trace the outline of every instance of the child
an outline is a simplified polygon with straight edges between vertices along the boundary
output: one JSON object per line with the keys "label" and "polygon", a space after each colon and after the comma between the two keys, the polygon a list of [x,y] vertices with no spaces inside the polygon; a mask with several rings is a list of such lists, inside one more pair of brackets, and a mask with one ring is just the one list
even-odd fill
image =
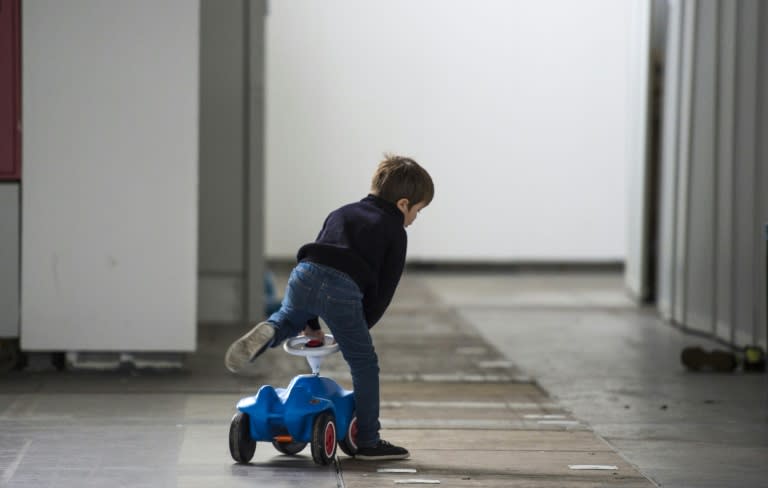
{"label": "child", "polygon": [[324,337],[316,317],[320,317],[326,322],[351,370],[356,404],[358,459],[369,460],[402,459],[409,457],[409,451],[379,439],[379,366],[369,329],[377,323],[390,303],[404,268],[407,243],[405,228],[412,224],[420,210],[427,206],[433,198],[434,188],[430,175],[412,159],[386,154],[373,176],[370,194],[359,202],[349,204],[329,213],[315,242],[302,246],[298,252],[298,264],[291,273],[281,308],[231,345],[226,354],[225,365],[231,372],[236,372],[264,352],[268,346],[275,347],[285,340],[301,332],[312,337]]}

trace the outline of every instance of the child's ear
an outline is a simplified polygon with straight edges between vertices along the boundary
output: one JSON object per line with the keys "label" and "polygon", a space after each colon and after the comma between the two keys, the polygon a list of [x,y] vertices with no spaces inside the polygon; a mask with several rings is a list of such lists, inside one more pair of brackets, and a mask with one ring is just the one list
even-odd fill
{"label": "child's ear", "polygon": [[406,198],[402,198],[398,200],[396,204],[399,209],[404,213],[407,213],[409,209],[409,200]]}

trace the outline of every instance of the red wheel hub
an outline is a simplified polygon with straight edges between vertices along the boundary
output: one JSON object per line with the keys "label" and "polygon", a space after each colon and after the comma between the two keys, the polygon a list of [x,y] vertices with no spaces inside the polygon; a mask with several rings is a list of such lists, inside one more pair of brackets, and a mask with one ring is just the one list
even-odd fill
{"label": "red wheel hub", "polygon": [[349,442],[354,449],[357,449],[357,442],[358,428],[357,419],[355,416],[350,423],[349,432]]}
{"label": "red wheel hub", "polygon": [[324,436],[324,445],[326,457],[331,458],[333,455],[336,442],[336,431],[334,422],[328,422],[325,429]]}

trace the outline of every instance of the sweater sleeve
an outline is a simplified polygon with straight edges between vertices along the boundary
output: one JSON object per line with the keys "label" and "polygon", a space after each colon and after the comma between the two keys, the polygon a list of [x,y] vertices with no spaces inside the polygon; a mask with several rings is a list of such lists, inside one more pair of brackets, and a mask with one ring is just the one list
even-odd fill
{"label": "sweater sleeve", "polygon": [[370,330],[380,319],[391,302],[400,279],[404,268],[407,246],[407,235],[404,229],[401,228],[402,231],[391,245],[384,257],[379,274],[377,286],[370,293],[366,293],[363,300],[364,313]]}

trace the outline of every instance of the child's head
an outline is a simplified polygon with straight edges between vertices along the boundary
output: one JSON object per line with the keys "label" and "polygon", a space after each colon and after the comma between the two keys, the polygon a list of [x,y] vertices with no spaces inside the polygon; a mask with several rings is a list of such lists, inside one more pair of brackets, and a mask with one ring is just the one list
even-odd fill
{"label": "child's head", "polygon": [[385,158],[379,165],[373,177],[371,187],[371,193],[396,204],[403,198],[407,199],[409,208],[419,203],[429,204],[434,196],[434,188],[432,180],[428,172],[412,159],[398,155],[385,154]]}
{"label": "child's head", "polygon": [[428,172],[412,159],[395,155],[385,154],[385,158],[379,165],[372,179],[371,193],[396,205],[404,213],[406,226],[413,222],[417,213],[432,201],[434,194],[434,187],[433,182]]}

